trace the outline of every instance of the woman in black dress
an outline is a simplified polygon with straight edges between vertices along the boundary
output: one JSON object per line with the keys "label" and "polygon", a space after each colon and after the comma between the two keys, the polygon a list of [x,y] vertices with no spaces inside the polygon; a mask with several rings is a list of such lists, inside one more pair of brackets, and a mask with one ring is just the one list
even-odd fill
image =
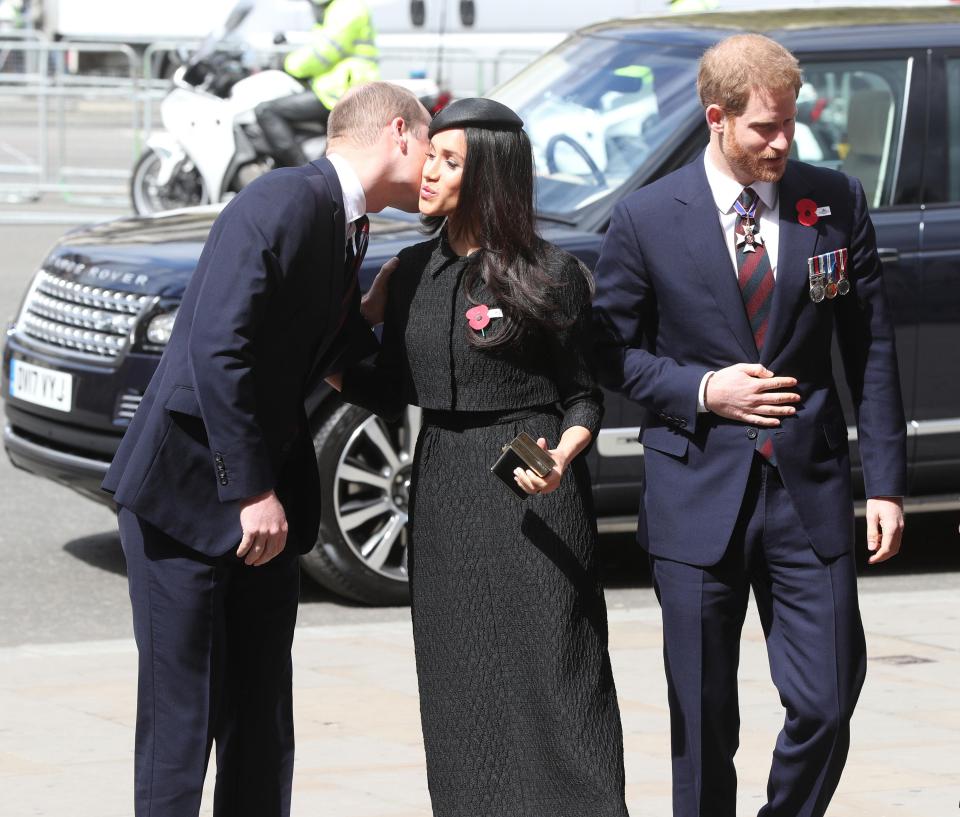
{"label": "woman in black dress", "polygon": [[[412,476],[410,580],[414,637],[429,785],[435,817],[622,817],[626,815],[621,726],[607,648],[606,609],[595,558],[596,532],[588,470],[581,454],[598,432],[602,401],[586,360],[591,284],[589,272],[572,256],[540,239],[534,231],[532,149],[518,116],[491,100],[460,100],[441,112],[430,128],[431,148],[424,168],[420,207],[428,226],[445,225],[435,238],[402,251],[389,282],[381,352],[375,363],[346,370],[341,381],[344,398],[393,420],[408,403],[424,408]],[[531,498],[522,502],[489,470],[504,444],[525,429],[551,454],[556,466],[544,479],[518,468],[514,480]]]}

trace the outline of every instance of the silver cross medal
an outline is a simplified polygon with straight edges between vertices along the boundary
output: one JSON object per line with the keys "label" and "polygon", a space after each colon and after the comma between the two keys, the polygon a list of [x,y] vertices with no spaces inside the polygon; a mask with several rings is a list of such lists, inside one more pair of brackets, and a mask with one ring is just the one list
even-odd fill
{"label": "silver cross medal", "polygon": [[756,228],[755,224],[746,222],[742,225],[743,229],[743,234],[737,236],[736,244],[738,248],[742,248],[743,253],[755,252],[757,247],[763,244],[763,238],[757,233],[755,233]]}

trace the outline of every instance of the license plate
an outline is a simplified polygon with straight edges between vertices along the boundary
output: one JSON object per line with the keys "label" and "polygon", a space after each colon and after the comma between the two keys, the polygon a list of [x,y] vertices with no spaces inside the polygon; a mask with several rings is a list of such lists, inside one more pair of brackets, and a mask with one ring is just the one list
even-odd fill
{"label": "license plate", "polygon": [[10,366],[10,394],[15,398],[60,411],[69,412],[72,406],[73,375],[66,373],[37,366],[12,358]]}

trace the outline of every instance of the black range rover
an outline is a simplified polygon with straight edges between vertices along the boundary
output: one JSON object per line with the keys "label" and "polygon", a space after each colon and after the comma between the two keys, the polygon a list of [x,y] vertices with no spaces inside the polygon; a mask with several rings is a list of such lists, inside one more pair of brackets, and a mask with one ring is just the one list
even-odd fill
{"label": "black range rover", "polygon": [[[869,198],[896,323],[902,387],[909,425],[910,507],[936,509],[960,504],[960,90],[960,8],[844,10],[754,12],[749,26],[773,36],[797,54],[804,68],[794,153],[801,160],[842,170],[860,179]],[[109,503],[98,485],[160,357],[217,206],[104,223],[65,235],[42,263],[8,332],[4,355],[5,447],[13,463]],[[698,59],[706,47],[743,26],[744,15],[710,14],[608,23],[581,30],[492,94],[522,114],[536,151],[540,223],[544,236],[594,265],[612,208],[621,197],[698,156],[708,138],[694,88]],[[409,408],[404,424],[390,428],[361,409],[344,405],[322,384],[313,391],[308,406],[322,478],[323,523],[316,548],[303,559],[309,574],[334,591],[370,603],[398,602],[406,597],[406,506],[411,456],[419,425],[419,410]],[[605,425],[590,457],[601,528],[628,528],[634,521],[642,477],[638,409],[608,392]],[[367,285],[382,262],[418,238],[415,220],[395,214],[373,218],[373,240],[361,276]]]}

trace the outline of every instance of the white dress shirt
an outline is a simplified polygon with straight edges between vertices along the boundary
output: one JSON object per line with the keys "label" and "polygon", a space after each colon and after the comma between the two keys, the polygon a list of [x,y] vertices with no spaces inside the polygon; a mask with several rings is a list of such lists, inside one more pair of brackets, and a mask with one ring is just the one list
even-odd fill
{"label": "white dress shirt", "polygon": [[357,175],[347,160],[335,153],[326,155],[333,166],[342,189],[345,218],[345,238],[348,245],[355,232],[355,221],[366,214],[366,202],[365,193]]}
{"label": "white dress shirt", "polygon": [[734,276],[737,275],[735,236],[735,228],[737,216],[734,205],[745,187],[751,187],[759,197],[758,210],[758,233],[762,237],[774,276],[776,279],[779,238],[779,209],[778,184],[773,182],[756,181],[748,185],[743,185],[735,179],[727,175],[716,166],[708,149],[704,155],[704,164],[707,178],[718,212],[720,223],[726,242]]}
{"label": "white dress shirt", "polygon": [[[736,242],[735,230],[737,215],[734,205],[745,187],[751,187],[759,198],[756,223],[769,260],[774,279],[776,279],[779,238],[779,207],[778,184],[773,182],[756,181],[748,185],[744,185],[718,168],[712,158],[709,147],[704,156],[704,165],[708,183],[713,197],[730,258],[733,275],[737,277]],[[698,413],[708,412],[704,400],[706,384],[714,372],[707,373],[701,381],[698,394]]]}

